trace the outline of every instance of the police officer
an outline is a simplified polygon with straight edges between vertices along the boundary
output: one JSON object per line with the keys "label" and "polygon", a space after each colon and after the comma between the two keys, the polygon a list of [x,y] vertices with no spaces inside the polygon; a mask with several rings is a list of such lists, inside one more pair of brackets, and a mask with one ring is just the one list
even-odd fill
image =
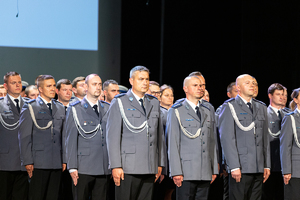
{"label": "police officer", "polygon": [[19,144],[18,141],[18,134],[19,126],[20,110],[24,104],[24,100],[19,96],[22,90],[21,75],[16,72],[8,72],[4,77],[4,87],[7,92],[6,96],[0,98],[0,166],[0,199],[27,199],[28,190],[28,186],[27,175],[25,167],[21,165]]}
{"label": "police officer", "polygon": [[25,166],[31,181],[29,185],[29,199],[37,200],[46,199],[57,199],[60,184],[62,169],[65,170],[65,165],[62,165],[62,145],[61,141],[62,135],[62,128],[65,117],[65,110],[63,105],[54,99],[56,86],[54,78],[50,75],[43,75],[38,77],[37,81],[37,85],[40,95],[37,99],[33,99],[25,103],[22,110],[20,120],[19,139],[19,143],[21,150],[21,157],[22,165]]}
{"label": "police officer", "polygon": [[281,171],[280,156],[280,143],[279,138],[281,131],[281,125],[282,119],[286,113],[285,111],[281,109],[284,99],[284,87],[278,83],[273,83],[268,89],[268,96],[270,100],[270,104],[267,109],[268,115],[268,128],[270,144],[271,162],[271,172],[270,176],[267,181],[263,184],[263,188],[262,199],[269,200],[275,199],[277,200],[284,199],[284,191],[283,193],[284,185]]}
{"label": "police officer", "polygon": [[211,115],[209,108],[200,104],[199,100],[203,97],[204,93],[201,80],[196,76],[190,76],[184,79],[184,85],[183,89],[186,94],[186,99],[172,106],[168,113],[167,124],[168,146],[169,164],[170,174],[172,177],[176,186],[176,199],[180,200],[189,199],[207,199],[210,185],[215,179],[218,171],[215,142],[214,138],[215,134],[214,115]]}
{"label": "police officer", "polygon": [[101,78],[96,74],[92,74],[87,76],[85,80],[87,87],[87,94],[82,101],[71,103],[70,108],[68,108],[64,132],[67,136],[67,150],[66,155],[68,168],[73,181],[73,199],[106,199],[108,180],[110,172],[108,169],[108,156],[106,142],[106,133],[107,111],[109,107],[109,103],[97,100],[101,92],[102,84]]}
{"label": "police officer", "polygon": [[270,153],[268,131],[267,107],[262,103],[252,98],[254,94],[255,86],[255,81],[252,76],[246,74],[238,76],[236,83],[238,94],[236,97],[225,101],[220,112],[219,119],[219,129],[222,147],[230,174],[229,177],[229,199],[260,199],[262,191],[262,183],[266,181],[270,174]]}
{"label": "police officer", "polygon": [[125,94],[118,95],[114,98],[108,111],[107,132],[107,140],[110,166],[116,187],[115,188],[116,200],[152,199],[154,182],[159,178],[164,163],[165,155],[165,145],[164,140],[163,127],[160,115],[160,108],[159,101],[153,96],[146,94],[149,87],[149,70],[143,66],[135,66],[130,72],[130,83],[133,87]]}
{"label": "police officer", "polygon": [[77,77],[72,81],[72,90],[74,94],[75,97],[72,100],[71,98],[71,102],[75,102],[79,100],[81,101],[84,97],[86,94],[86,90],[85,77],[81,76]]}

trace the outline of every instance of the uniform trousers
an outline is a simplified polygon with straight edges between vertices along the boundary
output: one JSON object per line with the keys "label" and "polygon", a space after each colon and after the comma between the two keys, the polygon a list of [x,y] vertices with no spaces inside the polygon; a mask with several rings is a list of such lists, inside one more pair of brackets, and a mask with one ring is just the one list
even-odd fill
{"label": "uniform trousers", "polygon": [[79,178],[76,187],[73,183],[72,185],[73,197],[74,200],[87,200],[91,199],[95,200],[100,199],[106,200],[107,199],[107,195],[109,183],[109,179],[110,175],[94,175],[78,174]]}
{"label": "uniform trousers", "polygon": [[284,200],[299,200],[300,198],[300,178],[293,178],[293,177],[288,181],[290,182],[286,185],[284,185]]}
{"label": "uniform trousers", "polygon": [[240,182],[236,182],[236,180],[232,178],[231,174],[227,175],[229,176],[229,199],[232,200],[261,200],[262,192],[263,177],[263,173],[254,173],[244,174],[242,173]]}
{"label": "uniform trousers", "polygon": [[26,200],[28,196],[28,175],[26,171],[0,171],[0,199],[9,200]]}
{"label": "uniform trousers", "polygon": [[269,177],[265,183],[263,184],[262,199],[263,200],[283,200],[284,198],[284,186],[283,177],[281,172],[271,172],[270,176]]}
{"label": "uniform trousers", "polygon": [[62,169],[38,169],[34,168],[33,174],[29,185],[29,200],[51,200],[58,199],[60,184],[61,179]]}
{"label": "uniform trousers", "polygon": [[208,198],[210,183],[210,181],[183,181],[181,187],[177,187],[176,185],[176,200],[207,200]]}
{"label": "uniform trousers", "polygon": [[153,174],[139,175],[128,174],[124,174],[124,180],[121,180],[120,186],[115,186],[115,199],[118,200],[152,200],[153,195],[154,185],[155,175]]}

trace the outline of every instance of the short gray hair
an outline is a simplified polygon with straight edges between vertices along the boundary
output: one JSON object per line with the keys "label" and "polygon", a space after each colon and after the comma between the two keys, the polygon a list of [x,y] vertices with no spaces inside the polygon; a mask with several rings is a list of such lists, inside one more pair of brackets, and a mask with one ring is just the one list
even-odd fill
{"label": "short gray hair", "polygon": [[145,68],[147,67],[141,66],[135,66],[135,67],[131,69],[130,74],[130,78],[133,78],[133,74],[137,71],[141,71],[140,72],[144,71],[148,72],[149,75],[150,73],[149,69]]}

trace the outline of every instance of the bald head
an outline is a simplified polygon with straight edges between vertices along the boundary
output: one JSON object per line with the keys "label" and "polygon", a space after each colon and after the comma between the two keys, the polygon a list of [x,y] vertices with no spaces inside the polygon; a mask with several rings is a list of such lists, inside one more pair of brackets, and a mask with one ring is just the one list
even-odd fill
{"label": "bald head", "polygon": [[238,94],[243,98],[247,100],[249,100],[253,97],[255,89],[255,83],[256,83],[255,79],[251,76],[247,74],[243,74],[243,75],[238,76],[236,80],[236,87],[238,91]]}
{"label": "bald head", "polygon": [[201,79],[197,76],[189,76],[185,78],[183,83],[183,87],[185,87],[186,85],[186,87],[190,84],[192,79],[195,79],[200,80],[201,83]]}

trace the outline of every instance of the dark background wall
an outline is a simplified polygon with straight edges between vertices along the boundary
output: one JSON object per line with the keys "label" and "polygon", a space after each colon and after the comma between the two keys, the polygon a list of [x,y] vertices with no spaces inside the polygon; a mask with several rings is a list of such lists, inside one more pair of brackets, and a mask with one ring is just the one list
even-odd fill
{"label": "dark background wall", "polygon": [[[235,80],[238,75],[247,73],[257,78],[259,86],[258,99],[268,104],[267,89],[273,82],[279,82],[288,88],[289,95],[293,89],[299,87],[297,76],[299,71],[299,26],[300,20],[299,3],[274,2],[262,3],[257,3],[242,1],[227,2],[215,1],[173,1],[165,0],[161,2],[150,0],[131,0],[122,2],[122,40],[121,63],[121,82],[128,85],[128,75],[131,68],[136,65],[144,65],[151,70],[150,79],[163,83],[170,84],[175,90],[175,100],[184,96],[182,85],[183,80],[191,71],[199,71],[203,73],[206,80],[207,88],[210,94],[212,104],[216,107],[227,99],[226,88],[229,83]],[[160,74],[160,66],[162,60],[164,70]],[[163,43],[161,43],[161,35],[163,31]],[[160,11],[164,9],[164,14]]]}

